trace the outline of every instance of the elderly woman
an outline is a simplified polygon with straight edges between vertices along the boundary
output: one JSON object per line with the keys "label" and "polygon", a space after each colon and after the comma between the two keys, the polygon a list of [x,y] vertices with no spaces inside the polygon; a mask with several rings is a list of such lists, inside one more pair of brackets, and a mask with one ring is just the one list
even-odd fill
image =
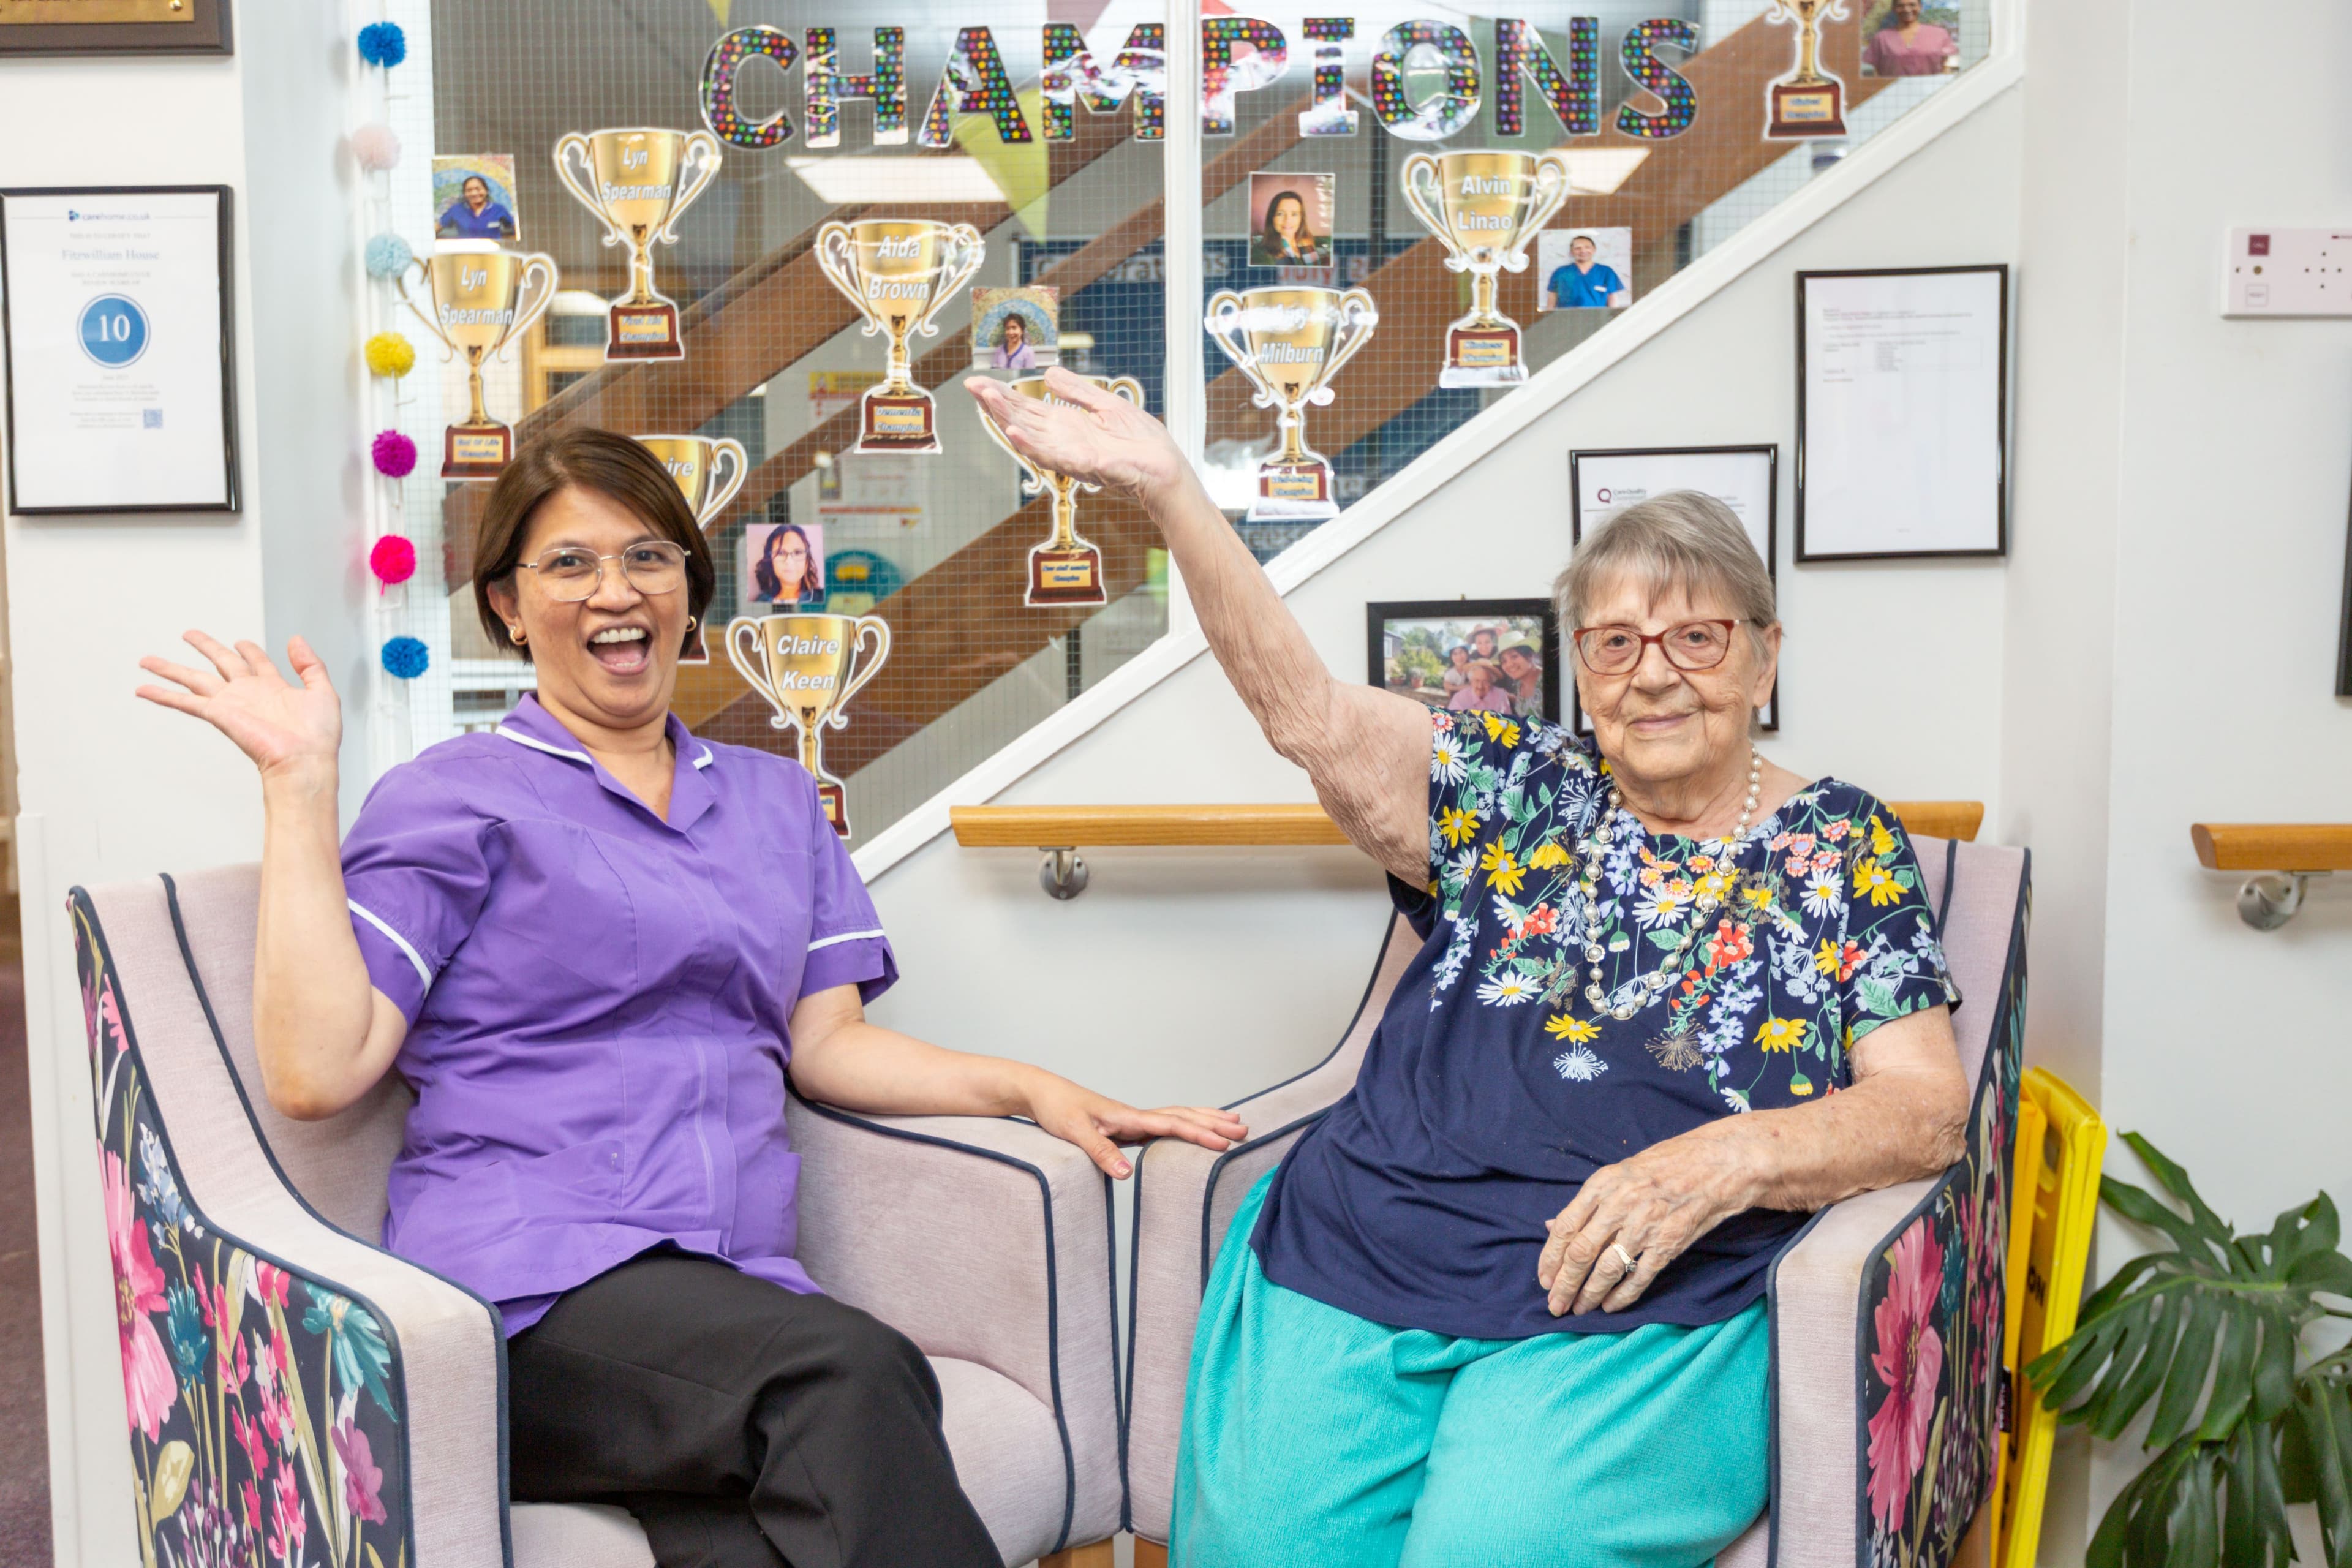
{"label": "elderly woman", "polygon": [[1242,1129],[1223,1112],[1139,1112],[1031,1067],[940,1049],[867,1023],[862,1007],[897,977],[892,948],[808,773],[785,757],[696,739],[669,711],[680,655],[713,593],[715,572],[701,531],[662,464],[626,437],[579,430],[525,447],[490,492],[478,532],[474,595],[486,633],[533,664],[537,688],[495,730],[439,743],[380,779],[337,850],[338,702],[320,658],[297,637],[289,685],[260,647],[188,634],[209,670],[148,658],[142,697],[213,722],[259,765],[266,823],[253,1022],[266,1091],[289,1116],[331,1117],[396,1071],[417,1093],[391,1181],[384,1245],[495,1301],[506,1328],[511,1494],[519,1500],[618,1502],[641,1521],[661,1568],[821,1568],[998,1564],[991,1538],[957,1485],[928,1363],[899,1333],[822,1295],[793,1257],[797,1159],[786,1143],[786,1079],[807,1097],[867,1111],[1026,1115],[1125,1177],[1115,1142],[1171,1132],[1219,1147]]}
{"label": "elderly woman", "polygon": [[1966,1092],[1948,1016],[1956,1003],[1910,847],[1889,808],[1850,783],[1797,775],[1753,750],[1752,717],[1771,691],[1780,638],[1768,574],[1725,507],[1683,492],[1631,508],[1587,539],[1556,587],[1592,742],[1531,719],[1442,711],[1334,677],[1163,432],[1145,414],[1071,377],[1054,381],[1062,406],[973,387],[1017,448],[1057,470],[1136,497],[1162,528],[1223,668],[1278,752],[1304,767],[1334,819],[1382,867],[1423,945],[1400,980],[1355,1085],[1244,1204],[1205,1288],[1178,1467],[1173,1551],[1183,1568],[1701,1564],[1753,1522],[1767,1500],[1766,1270],[1810,1211],[1851,1194],[1942,1170],[1960,1151]]}

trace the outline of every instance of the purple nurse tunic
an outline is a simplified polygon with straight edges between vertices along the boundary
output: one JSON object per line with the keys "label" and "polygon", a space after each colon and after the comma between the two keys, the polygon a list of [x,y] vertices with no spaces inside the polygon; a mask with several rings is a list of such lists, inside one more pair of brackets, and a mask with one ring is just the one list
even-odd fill
{"label": "purple nurse tunic", "polygon": [[534,1324],[561,1293],[665,1242],[801,1293],[817,1289],[794,1258],[797,1158],[789,1149],[784,1110],[790,1016],[801,996],[851,983],[870,1001],[896,980],[896,962],[871,902],[804,770],[787,758],[700,740],[669,719],[677,762],[667,823],[616,780],[530,695],[493,731],[450,740],[389,771],[372,790],[341,848],[352,924],[374,986],[401,1007],[411,1026],[394,1066],[417,1096],[391,1177],[383,1245],[499,1304],[509,1335]]}

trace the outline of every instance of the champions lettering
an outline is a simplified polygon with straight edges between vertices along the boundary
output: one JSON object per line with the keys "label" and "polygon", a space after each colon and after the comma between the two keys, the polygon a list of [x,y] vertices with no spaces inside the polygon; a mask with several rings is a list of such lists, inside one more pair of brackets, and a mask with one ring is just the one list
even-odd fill
{"label": "champions lettering", "polygon": [[[1566,138],[1598,136],[1603,129],[1598,18],[1576,16],[1550,37],[1523,18],[1495,18],[1485,51],[1465,27],[1432,18],[1401,23],[1359,44],[1352,17],[1308,18],[1297,62],[1312,90],[1297,125],[1301,137],[1358,135],[1360,116],[1347,106],[1346,73],[1359,60],[1370,69],[1374,116],[1389,134],[1420,142],[1450,139],[1485,112],[1496,136],[1544,132],[1523,110],[1530,85]],[[933,79],[937,84],[914,141],[922,147],[951,147],[956,115],[987,114],[1005,144],[1035,141],[1028,114],[1041,114],[1048,142],[1077,137],[1080,108],[1093,115],[1131,110],[1137,140],[1163,136],[1167,77],[1164,26],[1146,22],[1089,38],[1069,22],[1044,23],[1034,54],[989,26],[962,26]],[[866,104],[875,145],[906,139],[905,26],[873,27],[870,73],[849,75],[851,51],[832,28],[807,28],[801,100],[812,146],[835,147],[853,103]],[[1232,136],[1236,96],[1272,89],[1293,74],[1290,40],[1280,27],[1261,18],[1226,15],[1202,18],[1202,133]],[[699,95],[706,124],[723,141],[750,149],[778,146],[798,133],[787,110],[752,120],[737,102],[737,73],[753,57],[789,72],[803,58],[802,46],[782,28],[762,25],[724,33],[705,60]],[[1662,113],[1621,104],[1613,122],[1619,132],[1654,141],[1680,134],[1696,121],[1699,99],[1690,81],[1657,51],[1666,48],[1685,60],[1699,48],[1697,26],[1667,16],[1631,26],[1617,54],[1627,82],[1664,105]],[[1402,89],[1407,76],[1423,77],[1433,55],[1443,84],[1433,96]],[[1024,110],[1013,73],[1042,83]]]}

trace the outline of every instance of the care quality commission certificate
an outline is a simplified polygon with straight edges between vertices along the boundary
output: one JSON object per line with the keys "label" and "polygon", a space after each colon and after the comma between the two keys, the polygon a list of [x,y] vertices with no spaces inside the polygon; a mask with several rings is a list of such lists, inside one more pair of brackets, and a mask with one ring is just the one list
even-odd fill
{"label": "care quality commission certificate", "polygon": [[235,509],[234,445],[229,437],[223,273],[226,191],[206,189],[8,193],[0,202],[1,288],[6,309],[12,503],[18,511]]}

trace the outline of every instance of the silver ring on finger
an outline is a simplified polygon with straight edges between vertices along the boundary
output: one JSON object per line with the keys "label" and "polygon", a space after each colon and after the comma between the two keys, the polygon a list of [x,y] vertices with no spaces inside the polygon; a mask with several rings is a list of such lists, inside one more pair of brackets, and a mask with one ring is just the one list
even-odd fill
{"label": "silver ring on finger", "polygon": [[1619,1242],[1612,1241],[1610,1249],[1621,1262],[1624,1274],[1630,1275],[1637,1270],[1637,1259]]}

